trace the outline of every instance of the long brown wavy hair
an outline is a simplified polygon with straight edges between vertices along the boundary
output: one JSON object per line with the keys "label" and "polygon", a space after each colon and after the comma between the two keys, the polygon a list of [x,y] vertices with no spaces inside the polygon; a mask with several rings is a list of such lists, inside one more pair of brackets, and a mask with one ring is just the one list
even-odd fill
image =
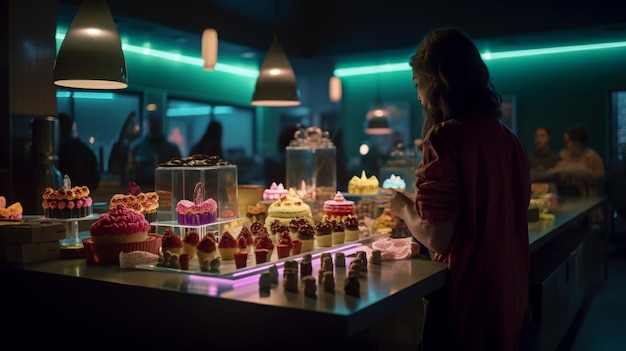
{"label": "long brown wavy hair", "polygon": [[427,84],[426,96],[421,96],[425,119],[422,129],[422,137],[426,134],[433,125],[452,119],[461,119],[473,113],[484,113],[497,118],[501,118],[501,97],[494,89],[487,66],[483,61],[477,48],[468,36],[456,28],[442,28],[428,32],[410,60],[414,77],[419,77],[419,81]]}

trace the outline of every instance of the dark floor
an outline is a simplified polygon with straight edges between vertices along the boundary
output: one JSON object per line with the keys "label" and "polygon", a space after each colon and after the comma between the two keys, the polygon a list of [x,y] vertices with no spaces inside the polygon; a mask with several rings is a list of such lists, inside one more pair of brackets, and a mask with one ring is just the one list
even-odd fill
{"label": "dark floor", "polygon": [[593,295],[586,301],[568,333],[559,347],[557,351],[587,351],[591,350],[606,351],[621,351],[626,350],[626,221],[617,221],[615,231],[610,237],[608,257],[608,276],[605,284],[597,289]]}

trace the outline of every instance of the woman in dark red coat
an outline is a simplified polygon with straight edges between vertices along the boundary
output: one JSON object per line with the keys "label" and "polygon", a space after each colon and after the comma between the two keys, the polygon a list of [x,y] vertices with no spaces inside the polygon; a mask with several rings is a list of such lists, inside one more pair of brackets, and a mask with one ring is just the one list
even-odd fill
{"label": "woman in dark red coat", "polygon": [[500,96],[493,88],[488,70],[473,42],[462,32],[453,28],[443,28],[429,32],[410,61],[419,99],[422,103],[425,119],[423,127],[423,159],[416,172],[417,176],[415,198],[406,193],[394,193],[389,205],[393,213],[404,220],[415,238],[430,250],[434,260],[447,263],[449,268],[448,283],[444,288],[427,297],[423,349],[452,350],[518,350],[520,335],[528,302],[529,260],[529,246],[527,212],[530,196],[530,176],[528,159],[525,149],[514,133],[500,121]]}

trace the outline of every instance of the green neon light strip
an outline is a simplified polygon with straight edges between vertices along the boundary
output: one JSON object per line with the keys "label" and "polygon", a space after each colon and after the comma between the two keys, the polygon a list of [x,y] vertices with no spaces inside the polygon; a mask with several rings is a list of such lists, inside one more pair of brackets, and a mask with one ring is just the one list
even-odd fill
{"label": "green neon light strip", "polygon": [[[180,54],[174,54],[167,52],[123,43],[122,48],[124,52],[131,52],[176,62],[188,64],[202,68],[203,66],[203,60],[200,58],[182,55]],[[216,71],[252,78],[257,78],[260,72],[256,69],[245,68],[217,62],[215,68]],[[65,37],[65,34],[57,32],[55,37],[58,42],[58,47],[60,47],[62,41]]]}
{"label": "green neon light strip", "polygon": [[[486,52],[481,54],[482,58],[487,61],[491,60],[513,58],[554,54],[568,53],[584,51],[609,49],[626,47],[626,41],[620,42],[602,43],[596,44],[578,45],[558,47],[538,49],[519,50],[499,52]],[[396,63],[388,64],[335,69],[334,75],[340,77],[363,75],[379,73],[384,73],[406,71],[412,70],[407,61],[402,63]]]}

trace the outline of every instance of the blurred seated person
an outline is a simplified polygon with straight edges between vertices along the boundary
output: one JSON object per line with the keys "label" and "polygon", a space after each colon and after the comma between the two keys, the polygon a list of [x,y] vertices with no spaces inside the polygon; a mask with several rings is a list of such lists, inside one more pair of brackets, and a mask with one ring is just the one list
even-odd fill
{"label": "blurred seated person", "polygon": [[277,140],[277,152],[266,158],[265,158],[263,166],[263,177],[265,185],[269,186],[274,182],[277,184],[281,183],[286,187],[286,148],[294,137],[295,132],[299,129],[295,126],[289,126],[283,128],[279,134]]}
{"label": "blurred seated person", "polygon": [[604,186],[605,174],[605,169],[603,161],[597,152],[587,146],[588,137],[587,128],[580,124],[569,127],[564,134],[564,142],[565,146],[560,152],[561,160],[552,168],[546,172],[553,177],[557,185],[557,191],[559,196],[588,198],[597,196]]}
{"label": "blurred seated person", "polygon": [[89,146],[78,138],[74,122],[70,116],[61,112],[58,117],[60,124],[60,135],[61,141],[59,146],[58,159],[58,168],[62,175],[68,175],[73,186],[87,186],[93,192],[99,187],[100,177],[98,166],[98,162],[95,154]]}
{"label": "blurred seated person", "polygon": [[545,175],[545,171],[556,166],[561,159],[558,153],[552,150],[550,146],[551,136],[550,129],[545,125],[537,125],[534,130],[534,143],[535,147],[534,151],[528,154],[531,176],[531,182],[546,182],[547,180]]}
{"label": "blurred seated person", "polygon": [[163,163],[172,159],[181,157],[181,153],[177,145],[168,141],[163,134],[162,125],[162,117],[158,114],[150,112],[145,121],[147,133],[144,137],[136,141],[131,147],[130,155],[131,175],[131,180],[137,183],[142,189],[142,191],[155,191],[155,170],[159,163]]}

